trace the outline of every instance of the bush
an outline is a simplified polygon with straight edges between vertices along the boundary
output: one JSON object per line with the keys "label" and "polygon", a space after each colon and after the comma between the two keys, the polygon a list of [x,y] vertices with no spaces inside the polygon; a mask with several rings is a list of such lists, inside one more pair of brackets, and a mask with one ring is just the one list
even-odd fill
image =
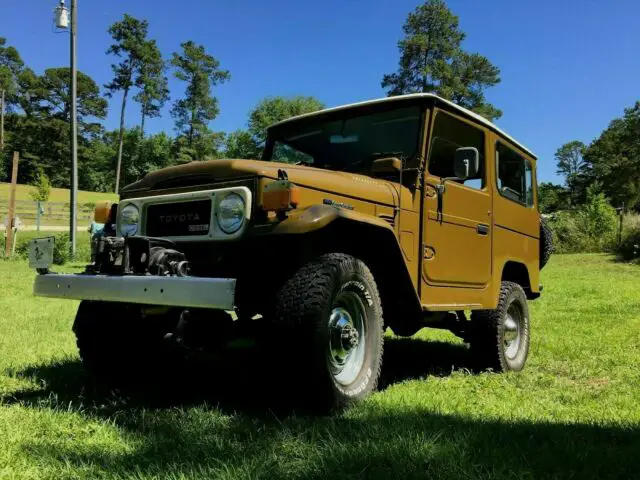
{"label": "bush", "polygon": [[625,260],[633,260],[640,259],[640,215],[636,214],[633,214],[625,216],[621,243],[618,248],[618,255]]}
{"label": "bush", "polygon": [[618,218],[615,210],[607,201],[602,193],[589,196],[587,203],[577,210],[560,212],[550,215],[547,223],[553,232],[555,252],[560,253],[601,252],[613,251],[615,247]]}
{"label": "bush", "polygon": [[[48,232],[18,232],[18,239],[15,250],[15,256],[24,259],[28,258],[28,244],[33,238],[37,238],[49,236],[54,236],[55,240],[54,249],[54,264],[58,265],[62,265],[70,260],[69,247],[69,237],[68,233],[58,232],[54,233]],[[81,262],[90,262],[90,239],[88,234],[83,232],[78,232],[76,247],[76,261]],[[4,251],[5,239],[3,234],[0,238],[1,257],[4,255]]]}
{"label": "bush", "polygon": [[51,184],[48,176],[41,171],[38,174],[34,183],[35,189],[30,192],[30,195],[33,200],[36,201],[46,202],[49,198],[51,189]]}

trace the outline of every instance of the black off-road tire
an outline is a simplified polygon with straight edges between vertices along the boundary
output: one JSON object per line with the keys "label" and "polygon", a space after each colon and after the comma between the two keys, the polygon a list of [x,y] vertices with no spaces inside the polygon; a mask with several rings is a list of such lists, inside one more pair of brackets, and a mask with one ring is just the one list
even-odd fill
{"label": "black off-road tire", "polygon": [[[304,265],[287,281],[277,294],[275,318],[275,329],[281,339],[278,343],[282,346],[278,362],[283,370],[297,367],[296,378],[292,383],[297,398],[323,412],[336,410],[363,399],[376,389],[381,369],[384,337],[382,307],[376,283],[368,267],[360,260],[342,253],[330,253],[321,256]],[[345,295],[356,300],[362,308],[365,329],[364,360],[355,380],[345,385],[337,380],[330,362],[330,317],[337,301]]]}
{"label": "black off-road tire", "polygon": [[139,307],[117,303],[90,301],[81,301],[73,327],[79,354],[86,371],[93,380],[106,386],[132,386],[137,384],[152,382],[167,372],[163,369],[168,365],[169,359],[168,353],[163,344],[161,331],[149,321],[141,317]]}
{"label": "black off-road tire", "polygon": [[[480,310],[472,312],[471,319],[471,328],[470,351],[475,368],[480,371],[485,370],[492,370],[496,372],[520,371],[524,368],[528,355],[530,339],[530,320],[527,301],[525,292],[518,283],[502,281],[498,305],[495,310]],[[519,311],[520,317],[515,320],[519,329],[519,343],[514,355],[507,355],[507,348],[505,344],[505,334],[507,334],[507,314],[512,312],[511,319]]]}
{"label": "black off-road tire", "polygon": [[539,251],[539,267],[541,271],[548,262],[553,252],[553,238],[551,230],[544,219],[541,216],[540,221],[540,228]]}

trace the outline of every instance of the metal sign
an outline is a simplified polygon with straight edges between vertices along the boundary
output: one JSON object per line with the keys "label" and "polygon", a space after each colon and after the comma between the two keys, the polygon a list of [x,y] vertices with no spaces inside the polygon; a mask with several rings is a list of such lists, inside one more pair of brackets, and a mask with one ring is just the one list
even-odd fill
{"label": "metal sign", "polygon": [[29,257],[29,267],[37,269],[48,269],[53,263],[54,237],[46,237],[44,238],[40,238],[34,239],[29,242],[28,259]]}

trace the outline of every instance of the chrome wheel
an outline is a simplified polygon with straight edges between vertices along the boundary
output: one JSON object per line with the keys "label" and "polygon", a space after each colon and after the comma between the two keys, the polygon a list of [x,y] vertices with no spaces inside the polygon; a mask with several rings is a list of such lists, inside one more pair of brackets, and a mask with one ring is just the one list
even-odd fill
{"label": "chrome wheel", "polygon": [[357,379],[364,363],[366,348],[366,333],[365,329],[366,321],[365,307],[359,296],[353,292],[342,292],[337,298],[329,318],[329,333],[328,360],[331,371],[336,381],[342,385],[349,385]]}
{"label": "chrome wheel", "polygon": [[509,360],[513,360],[517,355],[520,348],[522,335],[523,313],[520,307],[514,302],[509,306],[504,319],[504,327],[503,342],[504,354]]}

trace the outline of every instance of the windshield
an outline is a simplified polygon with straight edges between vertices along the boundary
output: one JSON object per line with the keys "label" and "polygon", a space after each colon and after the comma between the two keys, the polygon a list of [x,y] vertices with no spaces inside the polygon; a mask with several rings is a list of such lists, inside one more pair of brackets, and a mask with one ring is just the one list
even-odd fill
{"label": "windshield", "polygon": [[376,158],[393,157],[408,159],[414,157],[418,151],[419,136],[421,120],[421,107],[412,106],[379,112],[364,114],[361,109],[345,111],[338,120],[334,117],[330,120],[320,117],[312,121],[307,120],[283,125],[270,134],[270,143],[267,147],[265,160],[279,162],[311,165],[315,167],[340,171],[369,172],[372,163]]}

